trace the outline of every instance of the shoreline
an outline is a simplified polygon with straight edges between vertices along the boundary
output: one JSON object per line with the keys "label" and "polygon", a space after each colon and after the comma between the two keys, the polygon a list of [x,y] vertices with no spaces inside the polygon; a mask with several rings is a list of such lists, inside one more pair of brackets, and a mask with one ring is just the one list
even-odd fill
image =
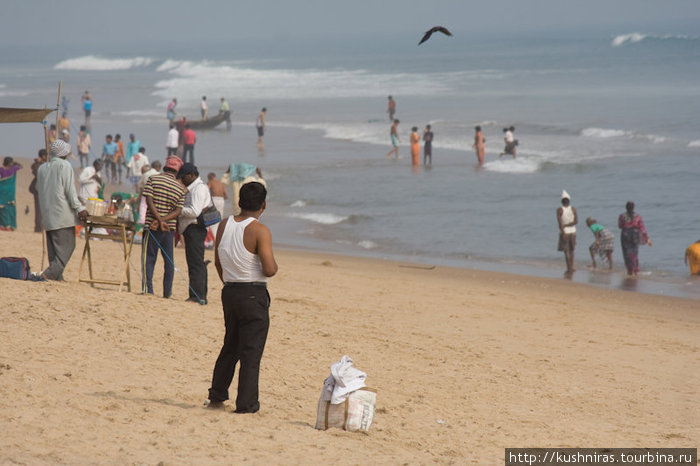
{"label": "shoreline", "polygon": [[[470,258],[450,259],[442,257],[432,260],[426,257],[396,253],[388,253],[345,249],[329,240],[308,240],[296,244],[292,241],[274,241],[275,247],[292,251],[303,251],[320,254],[328,254],[381,261],[385,260],[431,266],[446,267],[470,271],[493,272],[533,278],[559,279],[564,281],[600,289],[619,290],[650,295],[668,296],[696,300],[700,299],[700,277],[686,276],[663,272],[656,274],[642,271],[638,278],[628,277],[619,263],[612,272],[602,267],[595,270],[590,269],[579,261],[579,267],[571,278],[564,277],[562,257],[561,268],[557,267],[558,261],[529,261],[524,260],[510,261],[503,259],[474,259]],[[18,224],[33,221],[33,200],[27,190],[31,174],[32,158],[14,157],[25,167],[18,172],[17,187]],[[26,204],[32,211],[29,215],[21,215],[20,206]],[[105,188],[106,194],[120,188],[110,183]],[[311,241],[316,241],[316,245],[308,245]],[[582,254],[588,250],[582,247]],[[34,231],[31,227],[26,231]]]}

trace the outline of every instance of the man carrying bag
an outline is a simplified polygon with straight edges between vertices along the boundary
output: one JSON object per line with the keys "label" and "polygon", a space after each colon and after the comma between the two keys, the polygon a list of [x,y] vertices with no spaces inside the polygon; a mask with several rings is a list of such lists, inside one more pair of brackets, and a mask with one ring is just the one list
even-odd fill
{"label": "man carrying bag", "polygon": [[[182,210],[178,218],[178,230],[185,240],[185,249],[189,280],[189,296],[187,301],[198,303],[203,305],[207,303],[207,269],[204,260],[205,241],[207,234],[207,223],[213,220],[208,208],[213,205],[208,186],[201,180],[196,166],[191,163],[185,163],[180,169],[177,176],[185,185],[187,189]],[[218,220],[221,221],[220,214]]]}

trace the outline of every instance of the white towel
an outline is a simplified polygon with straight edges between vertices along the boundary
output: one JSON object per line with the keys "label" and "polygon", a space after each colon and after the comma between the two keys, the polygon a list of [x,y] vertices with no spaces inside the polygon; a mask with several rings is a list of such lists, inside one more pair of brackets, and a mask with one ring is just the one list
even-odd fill
{"label": "white towel", "polygon": [[322,400],[328,401],[332,404],[342,404],[350,393],[366,386],[365,382],[366,374],[358,369],[353,367],[353,361],[349,356],[344,355],[341,360],[331,365],[331,374],[324,382],[324,386],[322,394]]}

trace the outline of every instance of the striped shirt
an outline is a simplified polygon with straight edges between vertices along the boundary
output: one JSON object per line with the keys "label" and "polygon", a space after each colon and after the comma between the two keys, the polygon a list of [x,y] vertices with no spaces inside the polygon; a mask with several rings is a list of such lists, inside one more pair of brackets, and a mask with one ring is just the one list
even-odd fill
{"label": "striped shirt", "polygon": [[[177,208],[182,208],[184,204],[184,196],[187,191],[185,187],[173,176],[164,173],[152,175],[148,180],[143,190],[143,196],[152,198],[155,207],[161,217],[168,214]],[[146,225],[149,226],[156,218],[149,209],[146,215]],[[176,228],[177,217],[168,221],[168,225],[171,230]]]}

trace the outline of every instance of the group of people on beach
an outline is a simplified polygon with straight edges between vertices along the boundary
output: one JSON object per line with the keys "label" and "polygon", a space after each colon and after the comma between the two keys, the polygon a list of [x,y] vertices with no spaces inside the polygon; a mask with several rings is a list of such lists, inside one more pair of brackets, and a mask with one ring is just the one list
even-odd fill
{"label": "group of people on beach", "polygon": [[[647,232],[641,215],[635,212],[635,203],[629,200],[625,207],[625,212],[619,215],[618,220],[623,258],[627,274],[636,278],[639,272],[639,265],[638,254],[640,245],[652,246],[652,242]],[[571,204],[571,197],[567,191],[563,189],[561,197],[561,206],[557,209],[556,214],[559,230],[558,250],[564,253],[566,265],[566,273],[569,277],[575,271],[574,262],[574,252],[576,245],[576,226],[578,222],[578,214],[576,210]],[[597,267],[596,256],[608,264],[608,268],[612,270],[613,264],[614,234],[602,225],[593,217],[586,218],[586,224],[594,235],[594,240],[589,249],[593,269]],[[686,264],[688,260],[688,255],[686,251]]]}
{"label": "group of people on beach", "polygon": [[[432,165],[432,146],[434,135],[431,124],[427,124],[423,131],[422,137],[418,134],[418,127],[413,125],[409,138],[411,153],[412,166],[418,166],[420,163],[420,143],[422,139],[423,143],[423,164],[427,166]],[[399,144],[400,140],[398,131],[398,127],[400,120],[394,118],[396,110],[396,102],[391,94],[388,98],[388,105],[387,112],[392,123],[390,130],[390,136],[392,148],[387,152],[386,157],[391,158],[393,153],[394,160],[399,158]],[[479,166],[483,166],[485,158],[486,150],[485,145],[486,141],[481,126],[475,126],[474,142],[472,146],[475,152]],[[515,160],[516,156],[516,147],[519,143],[514,136],[515,127],[511,126],[507,128],[503,128],[505,146],[503,151],[498,156],[511,155]]]}
{"label": "group of people on beach", "polygon": [[[206,408],[223,408],[236,366],[241,363],[235,413],[253,413],[259,411],[258,388],[259,368],[268,332],[270,300],[266,285],[269,278],[277,273],[269,228],[257,220],[265,210],[267,189],[259,168],[248,164],[232,164],[219,181],[214,173],[209,173],[207,184],[200,178],[198,169],[192,162],[185,162],[176,155],[168,155],[160,172],[160,163],[155,160],[146,171],[146,164],[137,197],[126,193],[115,193],[112,200],[136,199],[135,222],[142,225],[142,293],[154,295],[153,276],[158,255],[162,255],[164,264],[163,298],[171,298],[175,268],[173,250],[178,236],[183,240],[188,271],[189,301],[202,305],[207,305],[208,262],[204,261],[205,240],[212,233],[202,218],[203,213],[213,205],[219,216],[212,221],[216,227],[214,231],[215,267],[223,285],[222,302],[226,332],[223,345],[214,367],[211,386],[205,404]],[[58,139],[51,143],[49,155],[42,149],[32,168],[36,175],[31,184],[38,205],[37,216],[45,234],[49,266],[31,277],[33,281],[61,280],[76,246],[76,223],[85,224],[90,218],[85,204],[89,196],[97,196],[102,185],[99,173],[103,157],[95,158],[92,166],[83,167],[80,173],[81,191],[76,190],[74,168],[67,159],[73,155],[69,142]],[[7,157],[0,169],[1,179],[14,179],[22,166]],[[234,187],[234,214],[221,221],[227,196],[226,182]],[[144,156],[145,149],[140,146],[136,155]],[[114,144],[110,137],[105,144]]]}

